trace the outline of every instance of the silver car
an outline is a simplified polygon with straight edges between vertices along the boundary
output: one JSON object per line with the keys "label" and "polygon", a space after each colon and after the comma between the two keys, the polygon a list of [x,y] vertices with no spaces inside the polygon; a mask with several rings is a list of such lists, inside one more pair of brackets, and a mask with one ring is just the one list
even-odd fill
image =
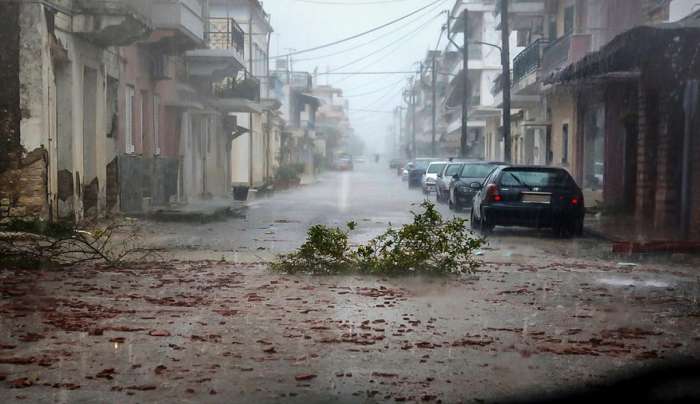
{"label": "silver car", "polygon": [[439,174],[443,172],[444,168],[450,163],[446,161],[437,161],[435,162],[431,162],[426,169],[426,171],[422,178],[421,182],[423,193],[427,195],[432,192],[436,191],[436,186]]}

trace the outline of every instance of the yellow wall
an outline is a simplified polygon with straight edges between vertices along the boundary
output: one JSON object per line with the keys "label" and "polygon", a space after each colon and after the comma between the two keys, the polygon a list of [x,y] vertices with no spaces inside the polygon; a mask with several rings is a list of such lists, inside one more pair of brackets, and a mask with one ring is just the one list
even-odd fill
{"label": "yellow wall", "polygon": [[[577,125],[576,106],[574,97],[570,90],[564,89],[556,89],[555,92],[548,95],[548,104],[551,110],[551,122],[552,128],[551,149],[553,153],[552,165],[560,166],[566,168],[575,176],[576,152],[576,139]],[[563,154],[563,125],[569,123],[568,150],[568,163],[562,163]]]}

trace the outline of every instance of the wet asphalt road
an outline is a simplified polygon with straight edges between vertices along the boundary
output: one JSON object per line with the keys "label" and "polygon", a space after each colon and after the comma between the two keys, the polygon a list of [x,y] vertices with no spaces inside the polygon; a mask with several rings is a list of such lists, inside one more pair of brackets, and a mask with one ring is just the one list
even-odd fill
{"label": "wet asphalt road", "polygon": [[[357,164],[354,172],[333,172],[322,175],[316,183],[298,189],[276,193],[272,196],[249,202],[245,217],[216,223],[184,225],[180,223],[150,223],[144,228],[148,235],[145,241],[149,247],[162,249],[166,257],[182,259],[222,259],[238,262],[251,262],[268,261],[280,252],[287,252],[297,247],[303,242],[307,228],[315,224],[343,226],[350,221],[358,222],[358,228],[351,235],[355,242],[364,241],[384,231],[389,224],[397,226],[411,221],[410,211],[420,209],[419,205],[426,197],[420,190],[412,189],[383,164]],[[490,238],[490,246],[499,250],[498,256],[508,259],[522,255],[555,255],[565,257],[610,258],[610,246],[605,242],[592,238],[565,240],[554,238],[545,230],[539,231],[521,228],[498,228]],[[454,213],[445,205],[438,205],[444,217],[458,216],[468,218],[468,212]],[[434,194],[427,198],[436,203]]]}
{"label": "wet asphalt road", "polygon": [[161,248],[168,262],[136,264],[123,269],[81,267],[58,271],[24,271],[0,269],[0,402],[89,403],[258,402],[488,402],[569,388],[605,384],[613,377],[653,365],[700,358],[700,286],[695,268],[660,262],[625,265],[609,256],[607,244],[597,239],[559,240],[527,229],[497,230],[484,252],[482,272],[472,277],[456,279],[285,276],[268,272],[265,265],[276,253],[288,251],[302,243],[307,226],[314,223],[341,224],[353,219],[361,225],[353,237],[359,241],[382,231],[390,222],[397,225],[410,220],[409,210],[424,197],[419,191],[411,191],[385,167],[368,164],[351,173],[329,173],[319,183],[252,202],[245,217],[208,224],[147,223],[144,245]]}

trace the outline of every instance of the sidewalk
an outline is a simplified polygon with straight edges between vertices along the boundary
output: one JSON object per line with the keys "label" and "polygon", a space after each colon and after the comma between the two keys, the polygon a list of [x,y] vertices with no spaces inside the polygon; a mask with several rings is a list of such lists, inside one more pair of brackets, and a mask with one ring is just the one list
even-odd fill
{"label": "sidewalk", "polygon": [[678,231],[671,229],[660,230],[647,223],[640,223],[631,215],[610,215],[596,214],[586,216],[584,224],[584,231],[590,235],[604,239],[611,242],[613,252],[620,253],[700,253],[700,240],[690,241],[682,239]]}
{"label": "sidewalk", "polygon": [[146,215],[146,218],[158,221],[169,222],[195,222],[206,223],[224,220],[230,217],[241,217],[247,207],[246,203],[241,201],[235,201],[231,198],[215,198],[210,200],[200,200],[163,209],[158,209],[151,213]]}

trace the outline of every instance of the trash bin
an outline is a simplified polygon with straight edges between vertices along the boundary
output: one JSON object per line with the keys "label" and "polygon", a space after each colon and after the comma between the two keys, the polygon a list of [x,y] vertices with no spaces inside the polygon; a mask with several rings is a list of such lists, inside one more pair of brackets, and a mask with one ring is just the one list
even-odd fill
{"label": "trash bin", "polygon": [[239,201],[246,201],[248,196],[249,188],[248,186],[234,186],[233,189],[233,194],[234,200]]}

